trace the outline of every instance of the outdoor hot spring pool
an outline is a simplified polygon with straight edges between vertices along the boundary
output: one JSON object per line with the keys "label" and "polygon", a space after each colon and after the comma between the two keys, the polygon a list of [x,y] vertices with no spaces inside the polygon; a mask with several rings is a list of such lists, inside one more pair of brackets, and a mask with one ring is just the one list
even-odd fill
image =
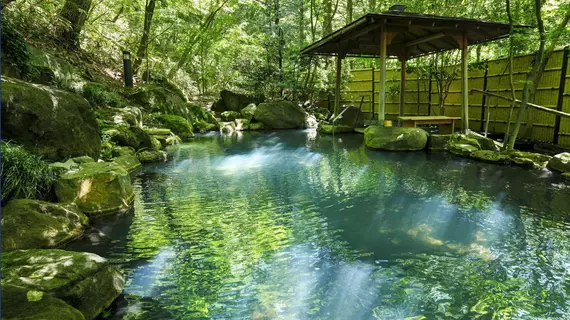
{"label": "outdoor hot spring pool", "polygon": [[396,153],[366,150],[359,135],[320,136],[313,131],[260,132],[244,133],[230,137],[217,134],[203,135],[176,150],[173,161],[145,166],[134,178],[135,198],[134,213],[99,221],[84,238],[69,245],[67,249],[95,252],[121,267],[126,277],[125,292],[104,315],[113,319],[304,319],[446,319],[500,318],[525,319],[570,319],[570,187],[550,172],[484,164],[447,155],[422,152]]}

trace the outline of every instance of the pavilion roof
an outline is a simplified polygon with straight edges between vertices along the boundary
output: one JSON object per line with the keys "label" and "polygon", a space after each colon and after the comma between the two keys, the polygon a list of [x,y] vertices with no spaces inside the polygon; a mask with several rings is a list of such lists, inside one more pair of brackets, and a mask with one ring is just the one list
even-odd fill
{"label": "pavilion roof", "polygon": [[[509,23],[491,22],[465,18],[440,16],[394,11],[382,13],[369,13],[301,50],[301,55],[323,55],[334,56],[343,51],[348,56],[379,56],[381,29],[385,29],[391,40],[387,46],[387,55],[394,57],[404,57],[408,59],[429,54],[459,48],[457,37],[462,37],[464,31],[467,36],[468,45],[477,44],[508,37],[510,33]],[[517,29],[529,27],[517,25]]]}

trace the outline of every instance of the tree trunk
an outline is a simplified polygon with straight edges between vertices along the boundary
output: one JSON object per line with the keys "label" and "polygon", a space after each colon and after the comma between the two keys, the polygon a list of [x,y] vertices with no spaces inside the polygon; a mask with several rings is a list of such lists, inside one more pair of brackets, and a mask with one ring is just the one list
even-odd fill
{"label": "tree trunk", "polygon": [[66,0],[65,4],[60,13],[61,17],[69,22],[70,24],[61,34],[60,39],[63,45],[72,50],[75,50],[79,49],[79,36],[87,18],[92,2],[91,0]]}
{"label": "tree trunk", "polygon": [[348,24],[352,22],[353,18],[353,1],[351,0],[347,0],[346,7],[346,24]]}
{"label": "tree trunk", "polygon": [[142,36],[140,40],[136,55],[136,58],[133,64],[134,73],[137,73],[138,69],[142,63],[143,60],[146,56],[148,45],[151,25],[155,7],[155,0],[147,0],[145,7],[145,16]]}
{"label": "tree trunk", "polygon": [[[504,142],[508,142],[510,133],[510,126],[512,118],[513,110],[516,103],[516,96],[514,84],[513,70],[514,44],[514,40],[512,35],[513,31],[513,21],[511,12],[510,7],[510,0],[506,0],[506,10],[508,18],[510,31],[511,35],[509,39],[509,56],[508,60],[509,68],[509,81],[512,100],[509,110],[509,113],[507,122],[507,126],[505,132]],[[504,144],[504,148],[508,145]]]}

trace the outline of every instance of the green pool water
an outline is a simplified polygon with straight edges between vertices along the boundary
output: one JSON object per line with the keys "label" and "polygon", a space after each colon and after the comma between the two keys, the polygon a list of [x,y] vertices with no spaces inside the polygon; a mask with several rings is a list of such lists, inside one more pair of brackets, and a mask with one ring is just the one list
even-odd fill
{"label": "green pool water", "polygon": [[96,252],[123,268],[126,278],[124,294],[104,316],[113,319],[507,319],[569,319],[570,313],[570,187],[548,171],[522,169],[479,163],[442,154],[377,152],[362,147],[362,135],[319,136],[313,131],[283,131],[270,133],[244,133],[230,137],[216,134],[202,135],[174,152],[174,161],[146,166],[132,178],[136,194],[133,213],[100,221],[83,239],[70,245],[68,249]]}

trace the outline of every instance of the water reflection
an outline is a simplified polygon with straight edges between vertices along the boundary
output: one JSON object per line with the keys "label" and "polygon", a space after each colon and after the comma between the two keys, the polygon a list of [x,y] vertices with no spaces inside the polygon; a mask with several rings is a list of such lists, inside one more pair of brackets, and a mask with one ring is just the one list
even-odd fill
{"label": "water reflection", "polygon": [[558,177],[541,172],[477,163],[440,154],[375,152],[362,147],[362,135],[321,136],[310,130],[267,133],[244,133],[238,136],[203,135],[176,151],[172,162],[147,166],[135,179],[135,213],[128,216],[98,223],[89,237],[70,245],[70,249],[93,251],[110,259],[127,271],[126,300],[135,302],[128,308],[111,311],[128,319],[150,319],[148,308],[159,306],[173,318],[252,319],[402,319],[407,317],[446,318],[564,318],[570,311],[570,242],[569,238],[570,190]]}

